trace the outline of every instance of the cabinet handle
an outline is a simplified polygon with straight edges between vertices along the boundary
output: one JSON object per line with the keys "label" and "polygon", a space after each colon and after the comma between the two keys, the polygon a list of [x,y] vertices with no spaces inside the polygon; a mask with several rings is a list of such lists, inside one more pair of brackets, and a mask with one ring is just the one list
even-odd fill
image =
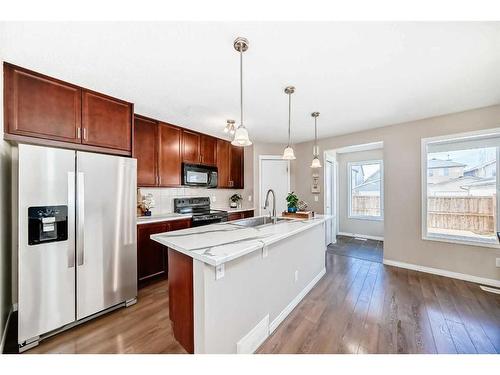
{"label": "cabinet handle", "polygon": [[87,140],[87,129],[85,128],[83,128],[83,139],[86,140]]}
{"label": "cabinet handle", "polygon": [[162,182],[162,179],[161,174],[158,179],[159,182],[158,183],[160,186]]}
{"label": "cabinet handle", "polygon": [[81,128],[77,128],[77,134],[76,138],[80,139],[81,137]]}

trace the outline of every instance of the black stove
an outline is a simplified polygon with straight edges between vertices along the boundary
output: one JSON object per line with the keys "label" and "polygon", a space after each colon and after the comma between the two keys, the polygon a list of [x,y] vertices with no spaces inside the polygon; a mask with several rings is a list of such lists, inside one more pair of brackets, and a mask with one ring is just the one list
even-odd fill
{"label": "black stove", "polygon": [[192,226],[199,226],[228,221],[228,211],[210,209],[210,197],[194,197],[192,198],[174,198],[174,212],[184,214],[192,214]]}

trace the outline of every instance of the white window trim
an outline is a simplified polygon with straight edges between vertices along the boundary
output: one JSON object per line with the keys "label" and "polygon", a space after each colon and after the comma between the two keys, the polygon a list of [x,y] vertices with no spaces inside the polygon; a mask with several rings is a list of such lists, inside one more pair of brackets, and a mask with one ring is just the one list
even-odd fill
{"label": "white window trim", "polygon": [[[362,220],[375,221],[384,221],[384,175],[383,160],[369,160],[367,161],[352,161],[347,164],[347,171],[348,191],[347,189],[348,197],[348,219]],[[380,186],[380,208],[381,216],[364,216],[352,215],[351,205],[352,203],[352,192],[351,169],[352,166],[360,166],[368,164],[376,164],[376,163],[380,164],[381,177]]]}
{"label": "white window trim", "polygon": [[[474,239],[469,237],[440,234],[432,234],[427,232],[427,157],[427,144],[434,143],[440,141],[450,141],[454,140],[458,141],[462,139],[476,136],[495,135],[500,134],[500,128],[494,128],[477,131],[467,132],[421,139],[421,221],[422,239],[426,240],[465,245],[500,249],[498,238],[495,242],[482,239]],[[500,195],[498,192],[500,185],[500,146],[497,150],[497,217],[500,209]],[[497,232],[500,232],[500,220],[497,219]]]}

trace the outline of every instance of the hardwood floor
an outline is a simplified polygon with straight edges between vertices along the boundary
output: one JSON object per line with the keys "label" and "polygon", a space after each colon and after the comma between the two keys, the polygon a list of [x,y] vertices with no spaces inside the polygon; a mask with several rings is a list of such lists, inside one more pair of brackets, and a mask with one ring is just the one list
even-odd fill
{"label": "hardwood floor", "polygon": [[39,346],[25,353],[141,353],[187,353],[184,349],[174,338],[169,317],[168,283],[165,279],[147,286],[139,290],[138,303],[127,308],[122,308],[41,342]]}
{"label": "hardwood floor", "polygon": [[335,254],[329,249],[327,255],[327,273],[324,277],[259,349],[257,353],[500,353],[500,296],[482,291],[477,284],[388,266],[375,262]]}
{"label": "hardwood floor", "polygon": [[[380,263],[339,255],[329,250],[326,255],[327,273],[262,346],[258,349],[257,353],[500,353],[500,296],[482,291],[477,284],[386,266]],[[121,309],[46,340],[26,353],[185,353],[184,349],[174,340],[168,313],[168,282],[161,281],[139,290],[139,303],[128,308]]]}
{"label": "hardwood floor", "polygon": [[353,237],[343,236],[337,236],[337,243],[328,245],[328,249],[330,250],[335,254],[341,255],[382,263],[383,259],[383,242],[369,239],[365,240],[357,239]]}

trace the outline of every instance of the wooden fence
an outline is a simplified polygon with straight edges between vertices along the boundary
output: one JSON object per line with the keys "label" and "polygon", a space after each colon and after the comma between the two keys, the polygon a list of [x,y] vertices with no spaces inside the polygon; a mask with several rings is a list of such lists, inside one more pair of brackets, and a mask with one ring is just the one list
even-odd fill
{"label": "wooden fence", "polygon": [[380,216],[380,196],[359,196],[353,195],[352,199],[351,212],[353,216]]}
{"label": "wooden fence", "polygon": [[[495,219],[496,205],[496,196],[470,196],[464,197],[448,196],[441,196],[439,197],[428,197],[428,219],[427,223],[429,228],[445,229],[470,231],[474,233],[482,235],[487,234],[492,234],[496,232],[496,223]],[[376,196],[352,196],[352,202],[351,211],[354,216],[380,216],[380,197]]]}
{"label": "wooden fence", "polygon": [[495,212],[496,212],[496,196],[478,196],[456,197],[443,197],[428,197],[428,204],[427,208],[428,218],[428,227],[433,228],[471,231],[477,234],[493,234],[496,230]]}

